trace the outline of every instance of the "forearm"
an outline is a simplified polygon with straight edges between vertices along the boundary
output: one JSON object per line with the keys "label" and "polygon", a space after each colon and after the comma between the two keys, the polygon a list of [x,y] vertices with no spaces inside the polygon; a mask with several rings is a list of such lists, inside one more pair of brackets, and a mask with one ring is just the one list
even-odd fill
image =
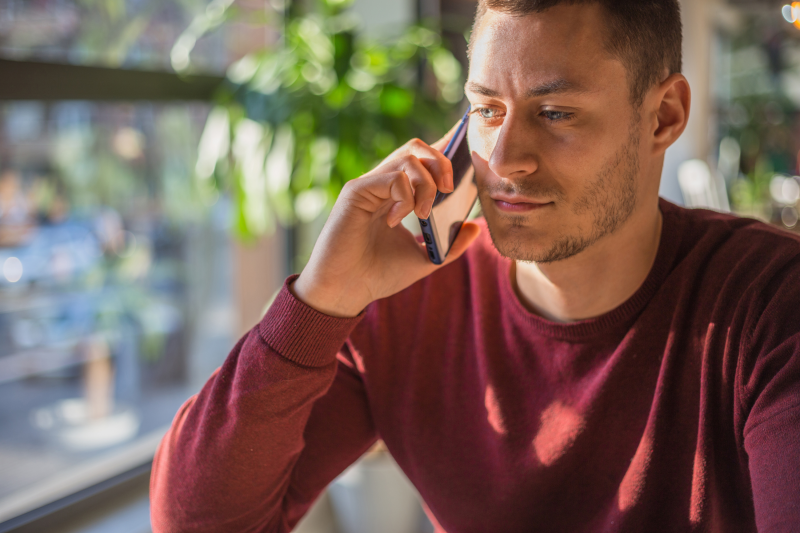
{"label": "forearm", "polygon": [[315,401],[328,391],[336,372],[336,345],[341,346],[350,329],[345,322],[313,323],[318,316],[291,316],[306,312],[282,292],[262,323],[243,338],[199,393],[181,408],[155,457],[151,485],[152,523],[155,532],[182,531],[263,531],[280,528],[267,526],[282,521],[283,503],[294,466],[304,447],[303,433]]}

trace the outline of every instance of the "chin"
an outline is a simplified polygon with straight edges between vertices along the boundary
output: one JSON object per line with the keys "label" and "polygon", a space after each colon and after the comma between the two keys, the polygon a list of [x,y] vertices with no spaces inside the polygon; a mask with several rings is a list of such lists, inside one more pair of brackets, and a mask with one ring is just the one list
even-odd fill
{"label": "chin", "polygon": [[528,224],[524,217],[515,217],[511,219],[504,215],[497,217],[485,214],[488,229],[494,246],[502,256],[515,261],[535,263],[552,263],[568,259],[580,253],[597,241],[580,235],[566,235],[548,231]]}
{"label": "chin", "polygon": [[490,235],[494,246],[503,257],[517,261],[535,262],[539,259],[544,258],[549,247],[546,238],[538,231],[527,225],[524,220],[517,220],[525,217],[516,217],[509,221],[507,216],[494,217],[485,216]]}

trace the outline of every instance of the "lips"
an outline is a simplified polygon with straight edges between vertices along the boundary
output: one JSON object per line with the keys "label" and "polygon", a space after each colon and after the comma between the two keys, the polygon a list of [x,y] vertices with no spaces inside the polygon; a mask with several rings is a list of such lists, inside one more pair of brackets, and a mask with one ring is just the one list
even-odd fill
{"label": "lips", "polygon": [[537,210],[553,205],[553,202],[543,202],[516,196],[495,195],[491,197],[498,209],[502,211],[515,213],[526,212]]}

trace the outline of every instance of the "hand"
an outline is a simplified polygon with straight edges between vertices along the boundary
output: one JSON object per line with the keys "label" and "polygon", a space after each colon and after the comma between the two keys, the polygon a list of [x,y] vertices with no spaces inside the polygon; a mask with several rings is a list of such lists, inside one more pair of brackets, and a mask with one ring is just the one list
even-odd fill
{"label": "hand", "polygon": [[453,192],[453,175],[451,162],[441,153],[455,131],[454,127],[444,138],[430,146],[418,139],[411,140],[394,152],[373,171],[345,185],[316,243],[308,264],[291,288],[297,298],[320,312],[337,317],[355,317],[373,301],[393,295],[460,257],[479,234],[480,228],[471,222],[464,224],[443,265],[435,265],[430,262],[425,246],[399,223],[413,210],[418,218],[428,219],[437,190],[446,193]]}

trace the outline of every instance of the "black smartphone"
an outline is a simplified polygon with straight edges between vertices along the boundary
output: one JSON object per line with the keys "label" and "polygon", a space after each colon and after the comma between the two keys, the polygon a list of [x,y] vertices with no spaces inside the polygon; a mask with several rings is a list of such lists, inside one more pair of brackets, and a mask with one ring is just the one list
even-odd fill
{"label": "black smartphone", "polygon": [[464,222],[472,210],[478,195],[477,186],[474,179],[474,170],[467,141],[467,131],[470,112],[469,107],[443,154],[452,162],[454,191],[446,194],[437,192],[429,219],[419,219],[429,258],[435,265],[443,263]]}

